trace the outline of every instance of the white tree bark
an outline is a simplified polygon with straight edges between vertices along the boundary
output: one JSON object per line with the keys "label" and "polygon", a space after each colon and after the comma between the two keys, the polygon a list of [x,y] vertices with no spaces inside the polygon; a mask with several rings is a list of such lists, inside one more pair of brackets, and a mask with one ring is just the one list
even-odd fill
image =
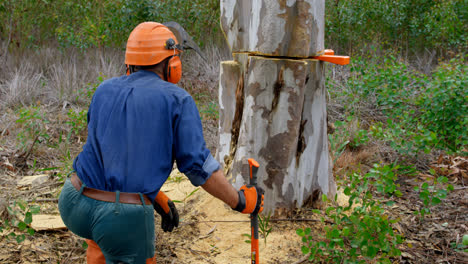
{"label": "white tree bark", "polygon": [[325,0],[221,0],[221,26],[231,50],[233,53],[244,52],[253,53],[258,55],[292,57],[304,58],[314,56],[323,52],[324,48],[324,18]]}
{"label": "white tree bark", "polygon": [[331,164],[329,159],[326,114],[326,104],[324,78],[324,63],[307,58],[321,53],[324,49],[324,0],[221,0],[221,25],[233,53],[234,61],[221,62],[219,98],[220,107],[218,160],[224,165],[227,174],[237,188],[249,182],[248,158],[254,158],[261,164],[258,173],[258,184],[265,189],[265,209],[269,211],[279,208],[290,208],[301,207],[305,202],[318,198],[319,193],[333,195],[336,189],[331,172]]}
{"label": "white tree bark", "polygon": [[317,191],[328,194],[333,183],[330,176],[326,124],[325,92],[323,78],[323,64],[315,60],[286,60],[253,56],[249,56],[244,75],[241,64],[234,61],[222,63],[221,69],[220,104],[220,148],[216,156],[228,167],[228,172],[236,187],[248,183],[248,169],[247,158],[255,158],[261,165],[258,172],[258,184],[265,189],[265,209],[270,210],[280,207],[292,208],[301,206]]}

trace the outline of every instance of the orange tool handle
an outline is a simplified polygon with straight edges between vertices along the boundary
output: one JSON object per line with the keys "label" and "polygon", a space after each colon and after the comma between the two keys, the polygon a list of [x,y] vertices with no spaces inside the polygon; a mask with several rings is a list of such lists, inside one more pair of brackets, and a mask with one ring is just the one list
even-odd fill
{"label": "orange tool handle", "polygon": [[[251,264],[258,264],[259,262],[259,257],[258,224],[258,213],[255,213],[250,215],[251,219]],[[252,158],[248,159],[250,171],[250,185],[255,186],[256,188],[257,182],[257,173],[259,165],[257,161],[256,161]]]}
{"label": "orange tool handle", "polygon": [[311,58],[316,59],[322,61],[328,62],[341,65],[346,65],[350,63],[350,57],[348,56],[344,56],[334,55],[334,51],[330,49],[326,49],[324,52],[324,55],[316,56]]}

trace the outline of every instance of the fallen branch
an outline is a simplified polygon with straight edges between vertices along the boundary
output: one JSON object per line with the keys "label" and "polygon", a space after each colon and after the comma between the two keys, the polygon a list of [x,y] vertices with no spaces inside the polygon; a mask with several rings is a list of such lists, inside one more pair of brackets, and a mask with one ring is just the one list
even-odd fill
{"label": "fallen branch", "polygon": [[58,202],[58,198],[44,198],[42,199],[28,199],[28,202]]}

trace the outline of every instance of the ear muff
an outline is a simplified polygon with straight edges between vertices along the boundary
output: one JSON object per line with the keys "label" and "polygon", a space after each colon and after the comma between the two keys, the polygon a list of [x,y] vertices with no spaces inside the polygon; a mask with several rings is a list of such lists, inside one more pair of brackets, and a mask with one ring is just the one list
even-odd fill
{"label": "ear muff", "polygon": [[166,66],[164,72],[164,76],[166,80],[167,81],[176,84],[180,81],[182,74],[182,67],[180,58],[178,55],[174,55],[167,61]]}

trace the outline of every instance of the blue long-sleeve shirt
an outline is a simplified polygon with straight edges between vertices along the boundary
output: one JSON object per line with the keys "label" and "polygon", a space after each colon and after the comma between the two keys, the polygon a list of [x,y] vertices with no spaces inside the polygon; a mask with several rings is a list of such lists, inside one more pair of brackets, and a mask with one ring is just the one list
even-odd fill
{"label": "blue long-sleeve shirt", "polygon": [[107,191],[138,192],[148,195],[150,199],[154,199],[157,193],[170,174],[175,160],[180,171],[186,175],[195,186],[202,185],[220,166],[210,153],[205,144],[200,117],[193,98],[184,90],[173,84],[161,80],[157,73],[141,70],[130,75],[106,80],[96,90],[88,111],[88,137],[82,151],[74,160],[73,167],[82,181],[89,187]]}

